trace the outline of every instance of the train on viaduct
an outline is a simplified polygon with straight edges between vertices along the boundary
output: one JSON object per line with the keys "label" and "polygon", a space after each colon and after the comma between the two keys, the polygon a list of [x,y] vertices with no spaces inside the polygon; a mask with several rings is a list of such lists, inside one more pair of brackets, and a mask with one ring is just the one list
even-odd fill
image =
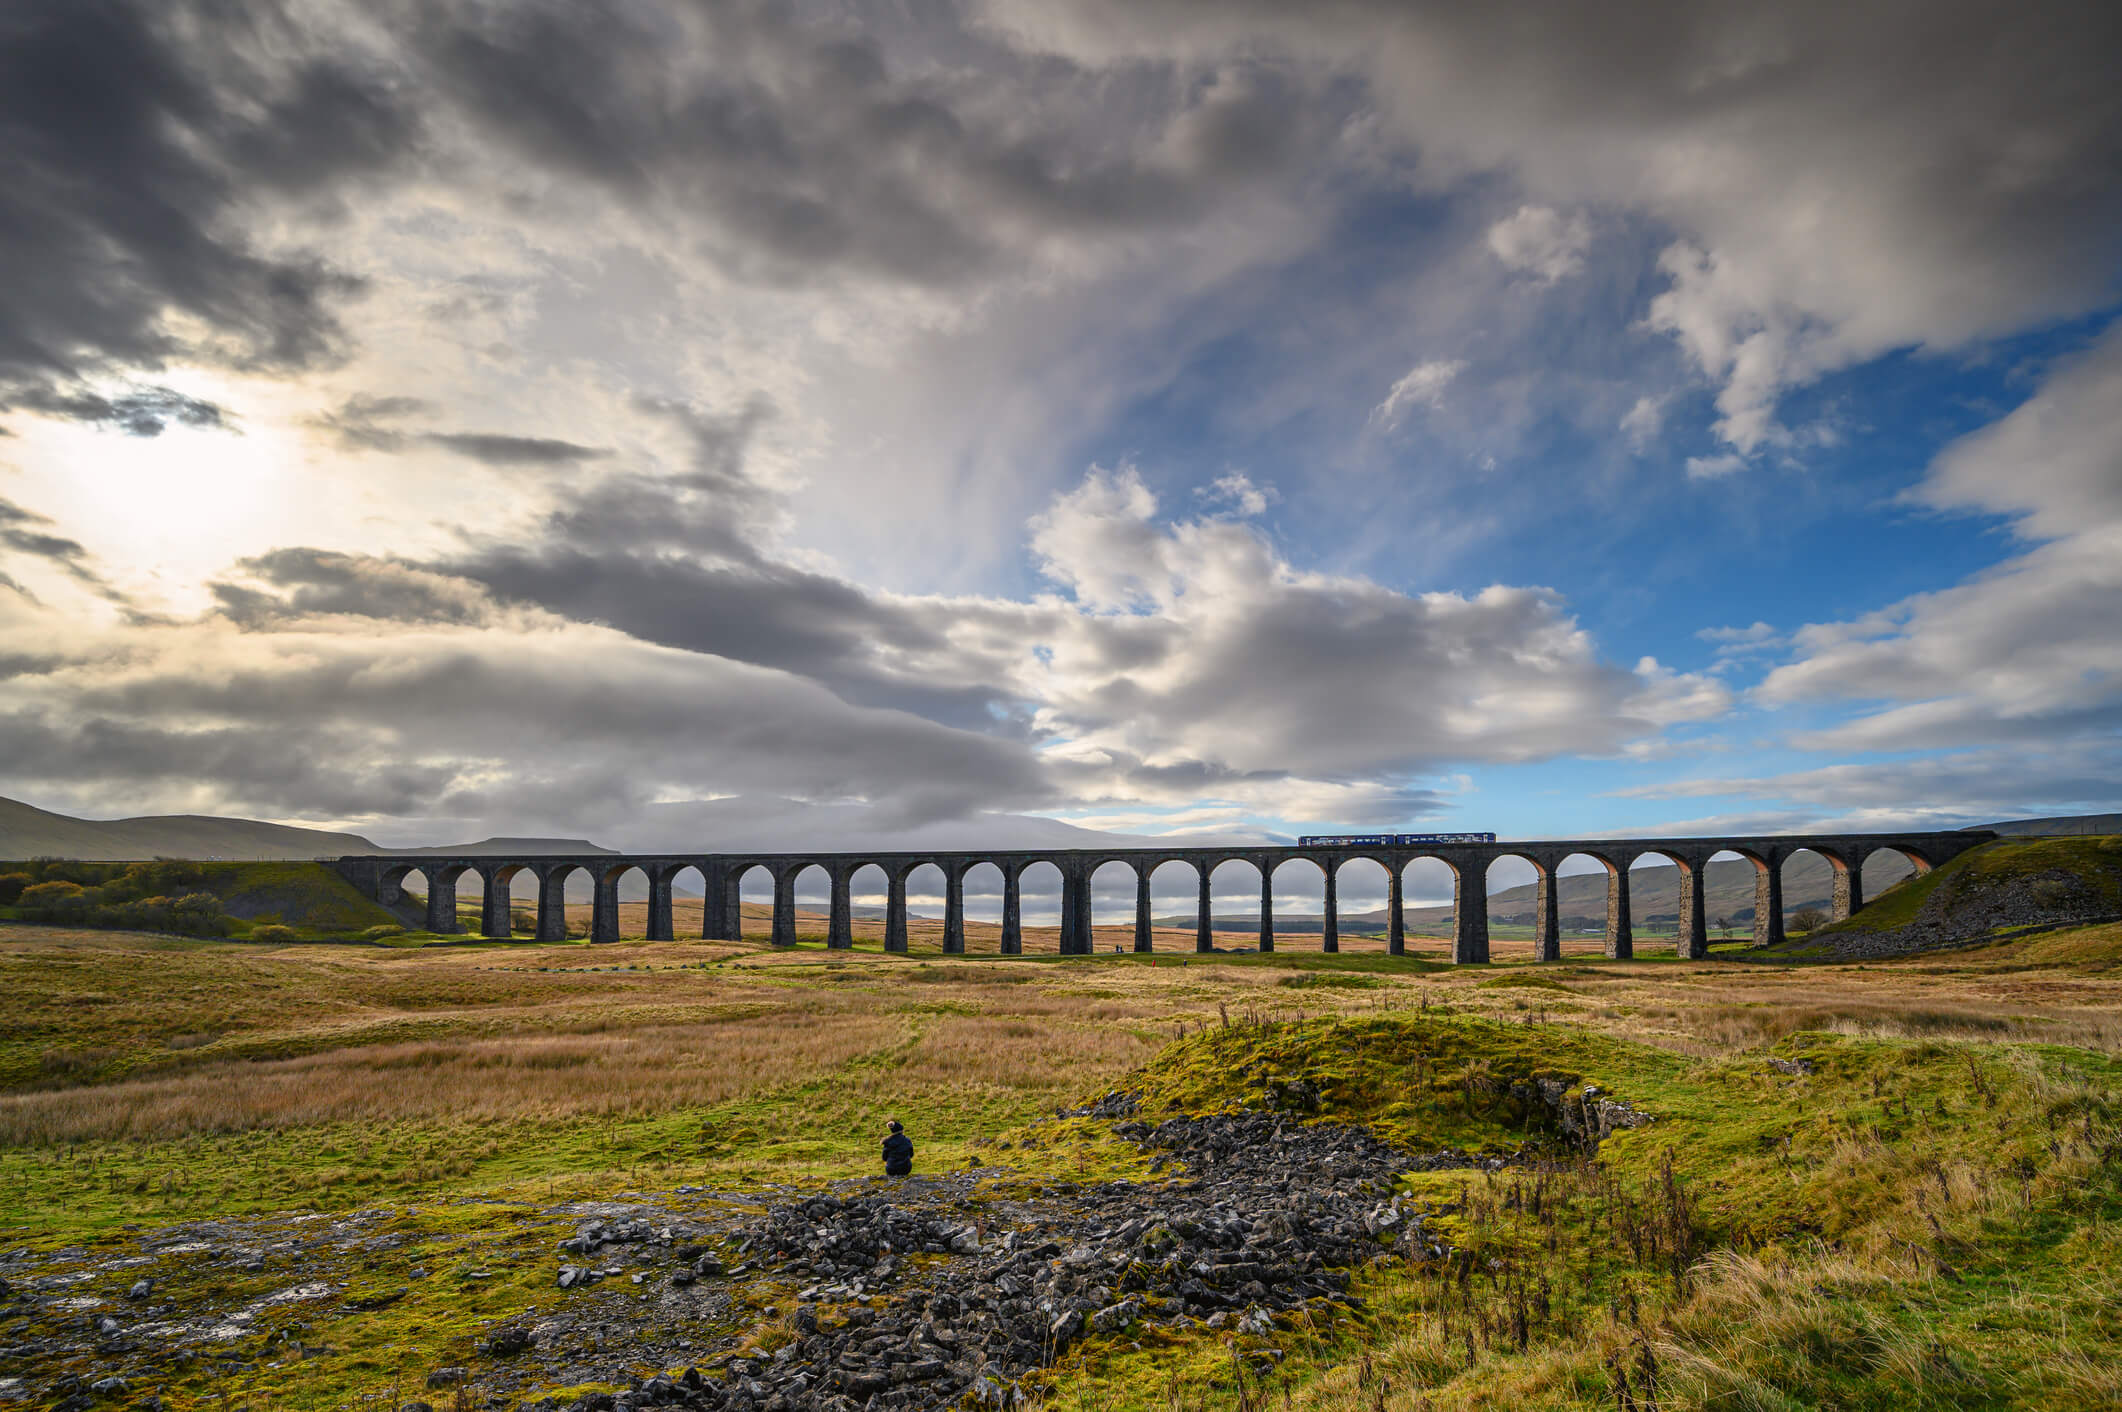
{"label": "train on viaduct", "polygon": [[1678,953],[1689,959],[1708,955],[1703,876],[1712,858],[1734,854],[1756,868],[1752,939],[1770,945],[1783,939],[1782,866],[1804,850],[1821,856],[1833,869],[1832,918],[1841,921],[1862,905],[1862,865],[1880,849],[1900,853],[1921,873],[1995,837],[1988,831],[1520,841],[1426,841],[1441,836],[1359,835],[1353,841],[1306,839],[1293,846],[1139,847],[1076,850],[450,856],[430,854],[382,854],[323,859],[371,899],[398,908],[409,900],[403,884],[417,870],[426,881],[425,922],[435,934],[461,933],[456,896],[460,880],[472,874],[483,887],[481,935],[498,939],[512,937],[511,883],[527,871],[537,882],[536,940],[557,941],[567,937],[565,886],[578,871],[593,880],[592,941],[619,940],[619,881],[637,869],[648,884],[647,939],[674,940],[673,900],[678,881],[690,872],[704,901],[703,938],[741,940],[740,890],[747,875],[762,870],[773,887],[771,939],[776,946],[796,945],[798,876],[819,868],[830,886],[826,946],[853,947],[852,885],[857,872],[875,868],[886,883],[884,950],[907,951],[907,878],[924,865],[939,869],[945,882],[943,950],[962,954],[965,944],[965,876],[978,865],[994,865],[1003,879],[1000,950],[1022,954],[1021,881],[1029,868],[1049,864],[1061,878],[1060,949],[1065,956],[1093,954],[1092,875],[1114,863],[1133,870],[1133,950],[1152,950],[1151,874],[1164,863],[1183,862],[1199,874],[1196,951],[1214,950],[1209,877],[1224,862],[1248,861],[1260,876],[1258,950],[1275,950],[1274,874],[1292,860],[1317,866],[1324,880],[1321,948],[1331,953],[1340,947],[1336,878],[1344,865],[1363,858],[1383,867],[1388,877],[1387,948],[1404,955],[1403,880],[1407,867],[1425,857],[1445,864],[1454,879],[1452,959],[1466,965],[1489,961],[1488,868],[1505,856],[1529,863],[1537,876],[1533,946],[1537,960],[1560,959],[1557,870],[1570,856],[1586,856],[1608,874],[1604,954],[1619,959],[1633,955],[1629,884],[1631,866],[1652,855],[1679,868]]}

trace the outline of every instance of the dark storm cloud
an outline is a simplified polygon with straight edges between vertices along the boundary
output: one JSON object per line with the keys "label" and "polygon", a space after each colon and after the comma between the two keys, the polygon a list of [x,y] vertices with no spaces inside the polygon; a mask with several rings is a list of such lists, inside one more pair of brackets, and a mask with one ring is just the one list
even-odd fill
{"label": "dark storm cloud", "polygon": [[715,565],[664,555],[594,554],[551,544],[530,550],[496,549],[476,559],[451,562],[449,570],[477,580],[502,599],[533,604],[574,620],[604,624],[646,641],[790,672],[818,682],[853,704],[907,710],[952,727],[1009,732],[1017,715],[1003,687],[994,681],[931,680],[891,663],[907,659],[947,661],[957,654],[928,612],[893,604],[841,579],[784,565]]}
{"label": "dark storm cloud", "polygon": [[949,729],[908,714],[855,708],[810,681],[725,661],[675,653],[580,628],[520,634],[306,632],[262,653],[234,634],[203,645],[175,636],[137,639],[139,651],[121,663],[84,659],[10,684],[16,708],[0,719],[0,753],[15,781],[141,780],[191,783],[244,810],[340,817],[440,813],[535,816],[557,808],[597,815],[644,804],[675,778],[711,782],[713,789],[803,798],[885,800],[904,819],[957,818],[980,808],[1048,803],[1052,792],[1026,750],[1012,744]]}
{"label": "dark storm cloud", "polygon": [[[68,0],[10,7],[0,19],[0,269],[0,389],[51,386],[64,392],[81,377],[113,369],[152,368],[178,354],[249,367],[296,369],[333,357],[342,340],[330,301],[359,289],[359,282],[298,251],[267,251],[244,230],[244,213],[261,197],[298,196],[386,166],[415,140],[417,121],[388,86],[336,54],[305,56],[306,34],[272,5],[223,6]],[[208,333],[192,340],[172,331],[172,313],[197,321]]]}
{"label": "dark storm cloud", "polygon": [[318,414],[308,419],[309,425],[329,434],[342,448],[359,451],[400,452],[411,442],[413,436],[395,423],[406,417],[427,414],[433,405],[423,399],[406,396],[375,396],[358,393],[332,411]]}
{"label": "dark storm cloud", "polygon": [[[123,605],[129,601],[98,572],[87,549],[76,540],[49,532],[50,519],[0,498],[0,549],[50,564],[112,602]],[[17,581],[8,576],[5,585],[28,598],[33,596]]]}
{"label": "dark storm cloud", "polygon": [[[937,286],[1016,274],[1040,244],[1073,235],[1175,227],[1199,219],[1222,195],[1268,176],[1304,171],[1347,107],[1294,91],[1290,74],[1238,64],[1181,83],[1162,63],[1111,76],[1016,50],[941,13],[881,38],[844,23],[805,24],[774,5],[405,5],[377,31],[362,11],[206,0],[33,0],[0,16],[0,322],[0,407],[27,389],[79,403],[97,376],[158,369],[175,358],[286,372],[331,361],[349,351],[334,305],[365,285],[279,232],[315,231],[417,170],[474,188],[495,179],[530,212],[548,175],[554,210],[587,187],[689,233],[707,254],[745,277],[788,282],[848,271]],[[480,429],[430,431],[432,443],[495,465],[567,465],[589,458],[591,447]],[[375,448],[394,441],[390,428],[346,429]]]}
{"label": "dark storm cloud", "polygon": [[765,551],[765,540],[782,507],[778,498],[751,475],[744,462],[753,437],[771,414],[765,401],[755,400],[732,413],[716,414],[679,404],[645,403],[642,411],[677,424],[687,436],[690,460],[674,474],[617,473],[567,489],[537,536],[483,544],[467,555],[439,560],[433,568],[481,584],[499,600],[530,604],[572,620],[608,625],[645,641],[803,675],[857,705],[910,710],[952,726],[1007,731],[1013,712],[991,673],[976,681],[952,680],[953,673],[925,674],[914,663],[963,665],[945,630],[948,618],[931,603],[893,601],[840,578],[796,566]]}
{"label": "dark storm cloud", "polygon": [[1182,102],[1167,73],[1098,77],[958,31],[948,38],[972,63],[895,65],[880,40],[840,25],[803,26],[776,5],[622,9],[546,3],[483,9],[424,9],[412,49],[431,70],[433,86],[518,160],[618,196],[639,208],[683,215],[717,254],[756,277],[800,280],[834,268],[863,269],[916,283],[956,285],[990,272],[1003,252],[1059,233],[1137,230],[1198,219],[1219,192],[1295,165],[1298,154],[1334,130],[1333,104],[1298,103],[1287,74],[1239,74]]}
{"label": "dark storm cloud", "polygon": [[357,395],[333,411],[310,418],[310,425],[331,434],[340,445],[351,450],[397,453],[418,446],[433,446],[493,466],[562,467],[605,458],[610,451],[558,439],[487,432],[443,432],[406,429],[396,424],[402,419],[431,412],[431,404],[422,399],[401,396],[383,397]]}
{"label": "dark storm cloud", "polygon": [[561,466],[599,459],[611,454],[603,449],[581,445],[563,440],[492,433],[427,433],[420,440],[492,466]]}
{"label": "dark storm cloud", "polygon": [[194,786],[206,780],[225,798],[245,801],[262,811],[294,809],[322,817],[413,812],[432,800],[433,779],[415,763],[377,753],[375,737],[317,724],[299,730],[281,722],[182,729],[151,720],[99,715],[55,717],[26,712],[0,715],[0,754],[15,762],[10,780],[45,781],[68,787],[104,782],[139,789]]}
{"label": "dark storm cloud", "polygon": [[265,627],[293,618],[342,615],[405,623],[477,623],[492,617],[492,606],[478,585],[400,561],[307,548],[288,548],[242,561],[238,567],[269,587],[269,591],[227,581],[211,585],[225,615],[245,627]]}
{"label": "dark storm cloud", "polygon": [[16,552],[54,561],[71,568],[85,563],[88,557],[86,549],[76,540],[44,532],[40,527],[52,524],[49,518],[0,499],[0,543]]}
{"label": "dark storm cloud", "polygon": [[69,419],[143,438],[158,437],[170,424],[199,428],[225,428],[231,425],[225,410],[214,403],[182,394],[166,387],[147,387],[113,397],[81,391],[61,392],[49,387],[30,387],[16,396],[15,404],[48,415]]}

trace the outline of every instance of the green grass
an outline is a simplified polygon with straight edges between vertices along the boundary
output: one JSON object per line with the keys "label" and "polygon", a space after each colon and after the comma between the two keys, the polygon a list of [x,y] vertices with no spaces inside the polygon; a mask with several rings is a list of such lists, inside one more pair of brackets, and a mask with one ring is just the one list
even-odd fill
{"label": "green grass", "polygon": [[225,910],[255,922],[275,920],[311,935],[341,935],[359,932],[374,925],[401,925],[399,917],[372,901],[331,868],[310,861],[214,864],[207,889],[223,899]]}
{"label": "green grass", "polygon": [[2082,973],[2094,974],[2122,968],[2122,923],[2103,926],[2067,929],[2019,938],[2005,938],[1988,948],[1973,948],[1955,958],[1958,964],[1943,969],[1948,975],[1971,963],[2026,972],[2065,966]]}
{"label": "green grass", "polygon": [[[1615,1407],[1614,1371],[1653,1348],[1665,1407],[2100,1407],[2122,1395],[2122,1063],[2083,1049],[1979,1039],[1881,1039],[1808,1031],[1739,1052],[1637,1043],[1651,997],[1686,1012],[1717,1009],[1728,981],[1746,1005],[1790,1007],[1810,981],[1790,969],[1632,967],[1600,960],[1472,973],[1381,953],[862,958],[685,944],[604,948],[462,943],[428,953],[61,935],[36,944],[0,935],[0,1103],[154,1077],[249,1086],[297,1059],[409,1074],[491,1044],[622,1040],[686,1025],[744,1025],[712,1043],[747,1054],[796,1023],[875,1026],[874,1036],[801,1068],[750,1061],[758,1080],[723,1102],[656,1106],[666,1071],[603,1114],[312,1123],[147,1140],[0,1147],[0,1245],[114,1251],[139,1238],[126,1223],[362,1211],[414,1243],[388,1254],[323,1256],[313,1274],[399,1298],[378,1309],[289,1309],[239,1350],[256,1368],[235,1381],[172,1372],[163,1404],[399,1405],[430,1366],[468,1364],[483,1322],[551,1304],[555,1201],[698,1184],[741,1190],[870,1174],[882,1115],[906,1121],[929,1171],[973,1161],[1013,1170],[991,1192],[1142,1173],[1140,1154],[1092,1120],[1035,1118],[1122,1085],[1142,1092],[1145,1118],[1285,1102],[1295,1080],[1319,1096],[1316,1119],[1366,1123],[1413,1150],[1532,1151],[1547,1167],[1417,1174],[1403,1185],[1472,1262],[1373,1268],[1358,1279],[1363,1309],[1285,1321],[1268,1340],[1156,1329],[1089,1344],[1060,1373],[1050,1408],[1264,1408],[1346,1412],[1466,1407]],[[1939,1005],[1959,972],[2053,996],[2066,976],[2086,977],[2056,1006],[2089,1006],[2122,954],[2122,926],[1955,954],[1954,972],[1851,968],[1818,974],[1833,993]],[[1581,1162],[1526,1085],[1545,1078],[1580,1096],[1590,1083],[1654,1116]],[[291,1269],[242,1274],[176,1265],[160,1275],[187,1300],[230,1302],[293,1283]],[[743,1332],[782,1291],[762,1284],[701,1338]],[[1546,1306],[1517,1345],[1513,1303],[1545,1281]],[[1578,995],[1580,1023],[1536,1022],[1548,996]],[[1286,1355],[1265,1383],[1244,1362],[1267,1343]],[[283,1361],[275,1333],[337,1350]],[[494,1084],[535,1084],[541,1069],[481,1068]],[[1942,1024],[1979,1035],[1992,1016],[1940,1011]],[[1803,1077],[1772,1068],[1769,1056],[1815,1066]],[[87,1292],[122,1295],[115,1271]],[[1276,1009],[1314,1018],[1253,1024]]]}
{"label": "green grass", "polygon": [[[1552,1131],[1508,1097],[1510,1082],[1545,1074],[1603,1087],[1655,1115],[1655,1122],[1608,1138],[1594,1166],[1561,1159],[1544,1172],[1417,1174],[1404,1184],[1471,1259],[1379,1268],[1359,1284],[1365,1309],[1333,1319],[1289,1321],[1270,1338],[1091,1348],[1065,1373],[1054,1408],[1168,1408],[1175,1378],[1193,1406],[1240,1409],[1290,1388],[1292,1405],[1348,1412],[1377,1407],[1615,1407],[1618,1367],[1642,1395],[1644,1348],[1667,1407],[2090,1407],[2111,1405],[2122,1363],[2122,1067],[2102,1056],[2062,1048],[1861,1040],[1815,1033],[1792,1036],[1773,1052],[1816,1065],[1809,1077],[1778,1073],[1758,1051],[1706,1063],[1579,1031],[1436,1015],[1212,1030],[1168,1048],[1136,1081],[1155,1110],[1256,1106],[1264,1079],[1306,1078],[1322,1092],[1321,1118],[1364,1121],[1410,1145],[1506,1148]],[[1289,1354],[1272,1375],[1246,1374],[1245,1350],[1270,1342]]]}
{"label": "green grass", "polygon": [[[340,1211],[455,1195],[549,1201],[709,1181],[726,1189],[872,1173],[878,1110],[860,1080],[893,1063],[889,1053],[841,1068],[827,1078],[771,1087],[731,1103],[647,1116],[454,1123],[339,1124],[201,1136],[166,1142],[100,1142],[59,1149],[0,1150],[0,1226],[29,1234],[39,1247],[73,1242],[126,1224],[303,1210]],[[891,1107],[920,1137],[920,1161],[930,1169],[964,1166],[994,1134],[1016,1127],[1074,1098],[1071,1087],[1058,1085],[902,1091]]]}

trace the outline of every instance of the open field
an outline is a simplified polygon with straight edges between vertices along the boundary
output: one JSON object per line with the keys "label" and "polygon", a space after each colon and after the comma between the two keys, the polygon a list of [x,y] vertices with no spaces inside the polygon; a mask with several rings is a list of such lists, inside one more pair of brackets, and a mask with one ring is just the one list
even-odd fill
{"label": "open field", "polygon": [[[2024,1300],[2074,1319],[2070,1357],[2122,1345],[2088,1300],[2115,1280],[2113,1237],[2042,1204],[2051,1185],[2093,1191],[2080,1139],[2122,1071],[2122,925],[2087,928],[1902,963],[1814,967],[1575,956],[1556,966],[1516,964],[1451,969],[1438,939],[1403,959],[1351,938],[1341,954],[1191,955],[1192,933],[1159,934],[1160,951],[1090,957],[937,957],[940,935],[917,930],[912,957],[882,955],[872,925],[854,954],[737,943],[264,945],[12,925],[0,935],[0,1247],[115,1253],[167,1223],[419,1209],[423,1238],[462,1240],[500,1274],[476,1286],[423,1286],[392,1315],[334,1315],[323,1355],[245,1352],[241,1375],[163,1369],[164,1407],[195,1406],[226,1393],[353,1408],[405,1369],[467,1362],[479,1321],[551,1303],[551,1244],[571,1228],[558,1203],[689,1185],[729,1192],[868,1176],[882,1119],[899,1115],[917,1135],[924,1171],[966,1167],[1048,1183],[1118,1171],[1111,1141],[1063,1124],[1032,1146],[1026,1124],[1151,1066],[1187,1105],[1222,1104],[1251,1064],[1216,1046],[1305,1042],[1274,1062],[1327,1075],[1375,1074],[1323,1115],[1375,1122],[1417,1148],[1479,1137],[1446,1107],[1392,1107],[1392,1037],[1444,1022],[1488,1027],[1458,1061],[1469,1075],[1564,1063],[1661,1112],[1659,1134],[1691,1132],[1703,1159],[1684,1165],[1704,1222],[1704,1274],[1658,1287],[1655,1339],[1761,1381],[1720,1321],[1743,1313],[1806,1343],[1794,1309],[1843,1338],[1849,1319],[1903,1327],[1919,1286],[1940,1310],[1921,1347],[1986,1320],[2037,1321]],[[1411,1377],[1449,1405],[1483,1405],[1476,1388],[1531,1387],[1535,1405],[1614,1405],[1596,1349],[1634,1347],[1599,1302],[1651,1279],[1599,1257],[1568,1331],[1557,1313],[1547,1354],[1495,1348],[1496,1290],[1449,1293],[1412,1268],[1369,1275],[1374,1323],[1322,1331],[1286,1364],[1295,1405],[1373,1409],[1392,1357],[1390,1408],[1410,1407]],[[1059,1405],[1166,1407],[1172,1369],[1238,1407],[1220,1342],[1158,1333],[1149,1363],[1120,1346],[1092,1345],[1058,1377]],[[2034,1221],[2108,1280],[2074,1294],[2000,1265],[1972,1289],[1940,1292],[1937,1261],[1893,1243],[1913,1241],[1962,1272],[2004,1259]],[[1515,1236],[1503,1172],[1468,1206],[1457,1174],[1410,1185],[1471,1246]],[[1762,1045],[1846,1057],[1847,1091],[1806,1097],[1726,1076],[1759,1073]],[[1956,1245],[1933,1233],[1910,1190],[1931,1179],[1911,1130],[1954,1143],[1933,1209]],[[1653,1151],[1633,1132],[1601,1151],[1628,1182],[1654,1182]],[[1594,1207],[1592,1176],[1573,1176],[1581,1191],[1548,1277],[1557,1278]],[[1801,1187],[1761,1142],[1771,1129],[1794,1134]],[[2098,1405],[2088,1371],[2050,1405]],[[1664,1386],[1708,1389],[1717,1377],[1690,1362]],[[1837,1201],[1849,1208],[1846,1239],[1821,1223]],[[1922,1090],[1880,1100],[1886,1075]],[[2038,1180],[2005,1175],[2012,1161],[2037,1162]],[[1922,1405],[1925,1401],[1852,1397],[1842,1405]],[[1802,1246],[1803,1232],[1845,1242],[1839,1250]],[[2013,1333],[2013,1370],[2034,1345]]]}

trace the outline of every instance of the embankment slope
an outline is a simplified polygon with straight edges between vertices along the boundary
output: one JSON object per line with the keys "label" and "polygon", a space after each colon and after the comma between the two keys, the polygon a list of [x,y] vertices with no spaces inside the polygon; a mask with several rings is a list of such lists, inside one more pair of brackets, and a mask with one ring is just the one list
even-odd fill
{"label": "embankment slope", "polygon": [[1855,960],[1903,956],[2122,918],[2122,835],[2003,839],[1969,852],[1930,872],[1891,888],[1847,920],[1785,943],[1774,952],[1796,959]]}

